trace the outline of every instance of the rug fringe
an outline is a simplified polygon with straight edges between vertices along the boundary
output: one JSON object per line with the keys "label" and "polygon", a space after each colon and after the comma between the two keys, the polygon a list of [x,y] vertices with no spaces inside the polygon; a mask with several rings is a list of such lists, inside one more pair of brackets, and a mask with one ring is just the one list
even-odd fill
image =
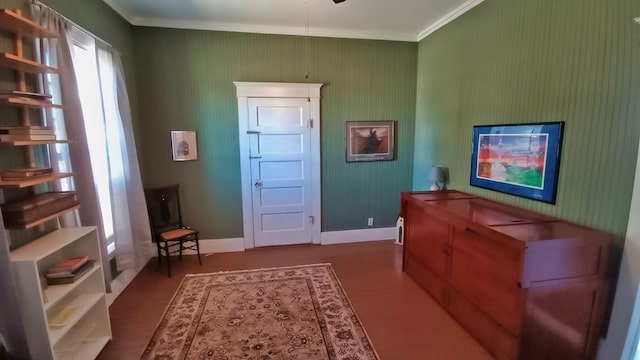
{"label": "rug fringe", "polygon": [[322,266],[329,266],[333,272],[332,263],[317,263],[315,264],[308,264],[279,267],[262,268],[250,269],[230,270],[208,273],[196,273],[186,274],[185,277],[194,277],[211,275],[231,273],[250,272],[277,270],[290,269],[307,267]]}

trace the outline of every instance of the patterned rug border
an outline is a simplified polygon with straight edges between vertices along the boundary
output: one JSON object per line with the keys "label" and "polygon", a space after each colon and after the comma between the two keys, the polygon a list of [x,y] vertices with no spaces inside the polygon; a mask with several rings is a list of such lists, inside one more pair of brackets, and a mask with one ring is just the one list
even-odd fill
{"label": "patterned rug border", "polygon": [[[161,323],[171,308],[176,298],[182,289],[187,278],[224,274],[233,273],[240,273],[266,271],[279,270],[297,268],[302,268],[320,266],[324,266],[328,267],[336,282],[339,289],[346,300],[361,328],[368,342],[372,352],[373,352],[377,359],[381,359],[366,329],[346,292],[331,263],[317,263],[313,264],[294,265],[290,266],[273,267],[249,269],[229,270],[205,273],[190,273],[185,275],[178,286],[158,321],[157,322],[152,335],[149,341],[155,337]],[[137,358],[141,358],[147,347],[146,343],[139,357]]]}
{"label": "patterned rug border", "polygon": [[333,272],[332,263],[317,263],[315,264],[296,265],[279,267],[258,268],[252,269],[230,270],[225,270],[216,272],[204,273],[194,273],[186,274],[185,277],[195,277],[213,275],[232,273],[256,272],[261,271],[283,270],[284,269],[298,268],[318,266],[329,266]]}

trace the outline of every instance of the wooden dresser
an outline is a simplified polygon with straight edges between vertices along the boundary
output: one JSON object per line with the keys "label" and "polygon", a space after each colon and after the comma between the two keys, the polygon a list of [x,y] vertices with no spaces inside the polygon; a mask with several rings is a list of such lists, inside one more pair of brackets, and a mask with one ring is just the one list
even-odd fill
{"label": "wooden dresser", "polygon": [[555,218],[457,191],[437,191],[433,192],[402,192],[401,197],[401,211],[405,224],[403,270],[419,284],[497,359],[559,359],[566,360],[595,358],[608,296],[607,266],[612,238],[609,234]]}

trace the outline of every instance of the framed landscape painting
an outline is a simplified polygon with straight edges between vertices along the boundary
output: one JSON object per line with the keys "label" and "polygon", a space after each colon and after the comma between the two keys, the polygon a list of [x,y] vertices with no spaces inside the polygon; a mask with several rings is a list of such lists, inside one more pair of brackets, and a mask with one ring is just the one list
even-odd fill
{"label": "framed landscape painting", "polygon": [[473,126],[473,150],[472,155],[470,185],[545,202],[555,204],[564,122],[546,122],[542,123],[496,125]]}
{"label": "framed landscape painting", "polygon": [[346,139],[345,143],[346,157],[347,162],[369,161],[394,160],[395,156],[395,121],[346,121],[345,128],[345,135]]}

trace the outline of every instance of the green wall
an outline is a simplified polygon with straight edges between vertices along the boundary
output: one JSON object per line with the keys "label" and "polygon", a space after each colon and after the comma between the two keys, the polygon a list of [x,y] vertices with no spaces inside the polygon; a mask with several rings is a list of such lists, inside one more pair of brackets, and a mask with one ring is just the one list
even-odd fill
{"label": "green wall", "polygon": [[[627,224],[640,130],[640,25],[632,20],[640,14],[640,0],[603,1],[599,0],[492,0],[485,2],[423,40],[419,43],[416,125],[413,185],[416,190],[428,187],[427,174],[430,166],[441,164],[450,168],[450,188],[458,189],[538,211],[609,231],[617,235],[618,244],[622,243]],[[566,121],[556,206],[469,186],[473,125],[541,121]]]}
{"label": "green wall", "polygon": [[[304,74],[309,73],[309,82],[325,83],[321,90],[322,231],[366,228],[367,217],[375,217],[377,227],[393,226],[399,209],[399,191],[411,189],[411,174],[413,163],[413,127],[415,116],[415,92],[417,43],[359,40],[150,28],[135,28],[135,40],[141,122],[143,129],[143,174],[146,187],[179,183],[183,189],[185,216],[189,223],[201,230],[203,238],[242,237],[242,221],[237,100],[233,81],[305,82]],[[398,160],[370,163],[346,163],[344,152],[344,123],[348,120],[397,120]],[[199,160],[187,162],[172,162],[169,135],[171,130],[197,130]]]}

